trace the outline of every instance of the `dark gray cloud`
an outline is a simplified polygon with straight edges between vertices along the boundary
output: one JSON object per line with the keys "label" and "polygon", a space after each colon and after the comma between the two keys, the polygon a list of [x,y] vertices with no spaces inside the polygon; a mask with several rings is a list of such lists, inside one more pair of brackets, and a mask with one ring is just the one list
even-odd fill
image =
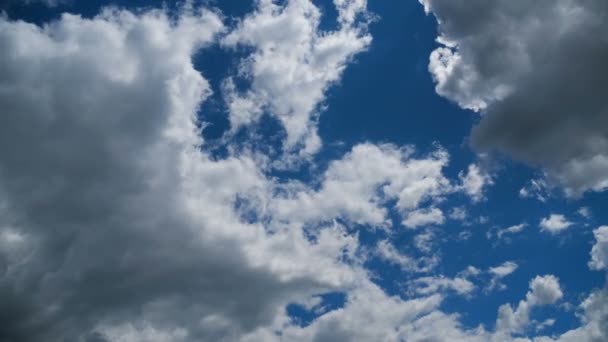
{"label": "dark gray cloud", "polygon": [[573,1],[539,1],[511,0],[487,1],[421,0],[427,10],[437,16],[440,39],[447,46],[432,53],[430,68],[437,82],[437,93],[456,102],[462,107],[482,111],[481,123],[472,130],[472,144],[481,150],[496,150],[533,165],[545,168],[550,180],[562,185],[569,194],[576,195],[588,190],[600,191],[608,187],[608,103],[605,97],[605,86],[608,81],[608,40],[605,33],[608,29],[608,3],[601,0]]}

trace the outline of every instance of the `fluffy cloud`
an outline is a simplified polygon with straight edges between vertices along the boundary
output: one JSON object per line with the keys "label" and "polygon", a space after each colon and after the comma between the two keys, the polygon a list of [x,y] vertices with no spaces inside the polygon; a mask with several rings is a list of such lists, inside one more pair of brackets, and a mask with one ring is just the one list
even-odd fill
{"label": "fluffy cloud", "polygon": [[608,271],[608,226],[604,226],[597,228],[594,232],[596,242],[592,248],[591,255],[591,261],[588,263],[591,269],[599,270],[603,269]]}
{"label": "fluffy cloud", "polygon": [[338,81],[348,62],[358,53],[367,49],[372,38],[367,32],[368,15],[365,0],[352,1],[336,0],[335,4],[338,12],[339,29],[328,32],[319,30],[321,11],[310,0],[290,0],[283,4],[268,0],[258,1],[258,9],[242,21],[239,26],[222,40],[225,46],[245,45],[253,47],[256,51],[242,62],[240,74],[252,82],[251,88],[242,92],[237,92],[231,80],[227,80],[226,89],[232,130],[257,121],[263,113],[269,113],[281,122],[287,132],[286,149],[293,149],[302,146],[305,154],[314,153],[322,144],[317,134],[316,121],[318,114],[318,106],[325,98],[324,92],[329,86]]}
{"label": "fluffy cloud", "polygon": [[[277,219],[307,222],[327,221],[336,217],[336,215],[351,222],[379,226],[387,226],[387,209],[385,205],[388,200],[397,200],[394,208],[404,216],[422,214],[426,212],[415,212],[424,201],[435,200],[453,191],[450,181],[441,172],[448,162],[448,154],[441,148],[425,158],[413,158],[413,148],[399,148],[393,145],[376,145],[367,143],[355,146],[352,151],[339,160],[332,162],[324,174],[319,191],[308,190],[298,191],[300,187],[295,186],[296,190],[287,189],[285,198],[276,200],[271,209]],[[429,209],[430,215],[425,222],[443,220],[442,211]],[[420,220],[414,220],[416,224],[421,223]]]}
{"label": "fluffy cloud", "polygon": [[286,304],[329,289],[348,285],[356,278],[356,269],[348,265],[357,245],[356,236],[348,235],[336,223],[317,228],[312,240],[299,229],[287,229],[287,225],[264,225],[243,219],[243,202],[264,203],[272,186],[253,159],[244,155],[214,161],[198,148],[203,143],[195,123],[198,106],[211,92],[208,83],[192,66],[191,55],[208,44],[224,29],[218,15],[202,10],[183,10],[172,19],[162,11],[150,11],[139,14],[111,9],[90,20],[69,14],[43,27],[0,18],[0,107],[4,108],[0,123],[0,210],[0,296],[4,306],[0,318],[0,340],[18,341],[100,340],[231,340],[261,325],[272,323],[283,311]]}
{"label": "fluffy cloud", "polygon": [[416,228],[421,226],[430,225],[440,225],[444,223],[445,219],[443,213],[440,209],[432,207],[434,208],[429,208],[419,209],[408,213],[404,220],[402,222],[404,226],[411,228]]}
{"label": "fluffy cloud", "polygon": [[519,333],[523,332],[530,322],[530,311],[533,307],[538,306],[553,304],[563,297],[563,295],[557,277],[550,275],[544,276],[536,276],[530,283],[530,291],[526,294],[526,298],[520,302],[515,310],[508,304],[503,305],[499,308],[499,312],[496,324],[496,330],[500,332],[505,331],[515,333]]}
{"label": "fluffy cloud", "polygon": [[541,219],[540,223],[539,225],[542,231],[548,232],[552,234],[556,234],[561,232],[573,225],[573,223],[568,220],[564,215],[558,214],[551,214],[549,217]]}
{"label": "fluffy cloud", "polygon": [[608,134],[607,109],[602,90],[607,78],[600,71],[608,55],[608,44],[601,34],[608,29],[605,17],[608,12],[608,6],[604,0],[578,1],[569,0],[557,2],[548,0],[538,1],[532,5],[526,0],[483,1],[420,0],[427,12],[434,14],[438,21],[440,47],[431,54],[429,68],[437,84],[436,90],[439,94],[456,102],[462,107],[482,112],[481,123],[472,131],[472,144],[482,150],[499,150],[519,160],[543,167],[547,172],[551,181],[562,185],[568,194],[576,196],[588,190],[600,191],[608,187]]}

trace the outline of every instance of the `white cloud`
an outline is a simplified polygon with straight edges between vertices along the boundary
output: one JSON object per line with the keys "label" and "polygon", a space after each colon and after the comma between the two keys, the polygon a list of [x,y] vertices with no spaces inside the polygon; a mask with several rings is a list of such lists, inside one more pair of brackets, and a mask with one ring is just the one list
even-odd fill
{"label": "white cloud", "polygon": [[387,240],[381,240],[376,247],[376,255],[386,261],[398,265],[404,270],[410,272],[428,272],[437,266],[439,261],[437,256],[415,258],[404,254],[398,250],[392,243]]}
{"label": "white cloud", "polygon": [[409,228],[417,228],[421,226],[434,225],[440,225],[444,223],[445,219],[443,213],[440,209],[432,207],[434,208],[425,208],[412,211],[407,214],[405,218],[402,222],[403,225]]}
{"label": "white cloud", "polygon": [[608,270],[608,226],[602,226],[594,230],[594,236],[596,241],[591,251],[591,260],[589,263],[589,268],[597,270]]}
{"label": "white cloud", "polygon": [[347,65],[355,55],[367,49],[373,39],[367,32],[367,18],[366,1],[335,1],[339,14],[339,29],[327,32],[319,29],[321,11],[310,0],[289,0],[283,5],[267,0],[262,0],[254,13],[246,17],[235,30],[229,33],[222,41],[225,46],[244,45],[254,47],[256,52],[243,60],[240,74],[253,82],[251,88],[241,93],[236,93],[229,80],[226,88],[232,131],[258,120],[264,109],[279,120],[287,132],[286,149],[294,149],[301,145],[305,154],[315,153],[322,144],[317,134],[316,122],[319,111],[318,105],[323,102],[327,88],[338,81]]}
{"label": "white cloud", "polygon": [[567,220],[565,216],[560,214],[551,214],[550,216],[541,220],[539,225],[542,231],[548,232],[552,234],[556,234],[562,232],[574,224]]}
{"label": "white cloud", "polygon": [[549,186],[545,180],[541,178],[542,179],[533,179],[529,181],[529,184],[521,188],[519,192],[519,196],[523,198],[534,198],[544,203],[550,196],[550,190]]}
{"label": "white cloud", "polygon": [[503,290],[507,288],[501,281],[502,279],[516,271],[518,267],[516,263],[511,261],[507,261],[500,265],[494,267],[490,267],[488,270],[492,277],[488,286],[485,291],[490,291],[496,289]]}
{"label": "white cloud", "polygon": [[498,266],[489,268],[489,272],[495,275],[500,277],[504,277],[514,272],[517,268],[518,267],[516,263],[512,262],[506,262]]}
{"label": "white cloud", "polygon": [[584,218],[586,219],[590,219],[592,216],[591,210],[587,207],[582,207],[576,212]]}
{"label": "white cloud", "polygon": [[456,207],[451,209],[448,215],[449,218],[453,220],[460,221],[464,221],[467,217],[468,213],[464,207]]}
{"label": "white cloud", "polygon": [[500,305],[496,326],[497,332],[503,332],[520,333],[524,331],[530,323],[530,312],[533,307],[553,304],[562,298],[563,294],[557,278],[552,275],[536,276],[530,283],[530,290],[526,295],[526,299],[520,301],[515,311],[509,304]]}
{"label": "white cloud", "polygon": [[442,169],[447,165],[448,155],[442,150],[438,150],[425,158],[417,159],[412,157],[413,150],[409,148],[398,148],[393,145],[376,145],[367,143],[357,145],[342,159],[332,162],[322,177],[321,187],[318,191],[302,190],[297,187],[293,190],[287,189],[285,198],[275,201],[271,209],[277,219],[287,219],[292,221],[311,222],[328,221],[338,216],[351,222],[379,226],[388,226],[387,209],[384,204],[389,200],[396,200],[395,208],[405,216],[417,209],[422,202],[438,198],[453,191],[449,181],[442,173]]}
{"label": "white cloud", "polygon": [[505,235],[509,235],[516,234],[521,232],[527,227],[527,223],[522,223],[520,224],[519,224],[507,227],[508,228],[498,229],[496,232],[496,236],[498,239],[502,239]]}
{"label": "white cloud", "polygon": [[448,278],[444,276],[431,276],[427,277],[423,277],[413,280],[410,284],[410,289],[419,294],[423,295],[427,295],[439,292],[440,291],[450,290],[455,292],[459,295],[468,295],[475,290],[475,285],[469,280],[463,277]]}
{"label": "white cloud", "polygon": [[482,170],[475,164],[471,164],[468,168],[467,173],[461,172],[459,175],[462,184],[461,186],[463,191],[472,198],[472,200],[476,202],[482,200],[484,195],[483,192],[486,187],[493,184],[493,181],[489,174],[486,173]]}

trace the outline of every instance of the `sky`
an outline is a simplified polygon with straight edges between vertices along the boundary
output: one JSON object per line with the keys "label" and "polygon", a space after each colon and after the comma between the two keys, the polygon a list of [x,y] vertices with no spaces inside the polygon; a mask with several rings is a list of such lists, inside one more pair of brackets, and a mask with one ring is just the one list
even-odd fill
{"label": "sky", "polygon": [[608,341],[608,106],[605,101],[608,3],[604,1],[448,0],[263,0],[155,1],[3,0],[0,11],[0,342],[382,341],[595,342]]}

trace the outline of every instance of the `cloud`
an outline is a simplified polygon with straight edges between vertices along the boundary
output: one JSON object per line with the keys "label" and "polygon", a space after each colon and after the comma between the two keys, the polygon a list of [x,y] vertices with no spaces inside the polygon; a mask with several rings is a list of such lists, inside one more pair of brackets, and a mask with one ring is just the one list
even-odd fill
{"label": "cloud", "polygon": [[401,252],[388,240],[382,240],[377,243],[375,254],[381,259],[388,262],[400,266],[405,271],[410,272],[423,273],[431,271],[432,269],[436,267],[439,261],[437,256],[415,258],[407,255]]}
{"label": "cloud", "polygon": [[590,219],[593,216],[591,210],[587,207],[582,207],[576,212],[584,218],[586,219]]}
{"label": "cloud", "polygon": [[483,171],[475,164],[471,164],[468,168],[467,173],[461,172],[459,175],[462,185],[461,184],[462,189],[466,194],[470,196],[472,200],[476,202],[480,201],[483,197],[484,188],[488,186],[493,184],[493,180],[488,174]]}
{"label": "cloud", "polygon": [[523,198],[534,198],[544,203],[551,195],[549,186],[544,179],[533,179],[529,181],[529,184],[521,188],[519,192],[519,196]]}
{"label": "cloud", "polygon": [[445,222],[445,218],[442,211],[437,208],[425,208],[409,212],[402,222],[403,225],[409,228],[416,228],[421,226],[432,225],[440,225]]}
{"label": "cloud", "polygon": [[[277,219],[306,222],[317,222],[330,220],[338,216],[354,223],[385,227],[388,223],[386,204],[388,200],[395,200],[394,207],[404,218],[417,210],[420,205],[426,201],[433,201],[453,191],[451,183],[443,174],[443,169],[448,163],[448,154],[441,148],[423,158],[413,158],[413,148],[400,148],[389,144],[377,145],[365,143],[354,146],[352,150],[341,159],[332,162],[322,176],[320,190],[314,191],[307,189],[302,190],[296,185],[294,190],[286,189],[284,198],[276,200],[271,209]],[[435,221],[440,212],[433,212]]]}
{"label": "cloud", "polygon": [[212,159],[198,148],[204,143],[196,124],[196,113],[202,101],[212,92],[207,81],[192,66],[191,55],[213,42],[224,27],[218,15],[204,10],[184,9],[171,18],[161,10],[144,11],[139,14],[109,8],[92,19],[67,14],[43,27],[0,17],[0,107],[4,108],[0,123],[0,292],[4,308],[0,316],[0,340],[30,341],[89,340],[231,340],[274,321],[289,302],[352,283],[357,276],[356,267],[350,266],[358,240],[337,224],[318,226],[309,239],[300,226],[245,221],[243,201],[251,204],[250,209],[260,214],[274,187],[252,156],[236,155],[219,160]]}
{"label": "cloud", "polygon": [[283,5],[273,1],[264,0],[259,2],[256,11],[241,21],[237,28],[228,34],[223,40],[223,45],[228,47],[245,46],[253,47],[255,51],[241,62],[240,75],[251,81],[251,88],[237,93],[231,79],[227,80],[226,90],[232,131],[255,122],[266,112],[278,119],[286,130],[287,136],[284,147],[291,150],[303,148],[305,154],[315,153],[322,145],[317,133],[316,121],[320,111],[318,105],[324,101],[326,89],[338,81],[347,65],[357,54],[367,49],[373,38],[367,33],[368,15],[365,0],[351,1],[335,1],[338,12],[338,29],[331,31],[320,30],[321,11],[310,0],[289,0]]}
{"label": "cloud", "polygon": [[537,276],[529,283],[530,290],[526,295],[525,300],[521,300],[515,310],[508,304],[500,305],[496,326],[496,330],[500,332],[505,331],[516,333],[521,333],[529,325],[530,321],[529,317],[531,309],[537,306],[541,306],[553,304],[562,298],[563,294],[559,284],[559,280],[554,275],[548,275],[544,276]]}
{"label": "cloud", "polygon": [[466,330],[458,323],[456,315],[448,315],[436,310],[442,301],[442,296],[437,294],[409,300],[404,300],[398,297],[390,297],[374,285],[370,284],[363,286],[352,293],[344,307],[330,312],[314,321],[311,325],[303,328],[291,326],[281,332],[280,338],[266,330],[261,331],[246,341],[316,341],[320,342],[339,341],[398,341],[402,340],[415,341],[486,341],[487,336],[483,329]]}
{"label": "cloud", "polygon": [[428,277],[423,277],[415,279],[410,283],[410,287],[415,293],[425,295],[436,293],[440,291],[450,290],[453,291],[459,295],[468,295],[475,290],[475,285],[469,280],[463,277],[448,278],[444,276],[430,276]]}
{"label": "cloud", "polygon": [[589,268],[596,270],[608,270],[608,226],[602,226],[594,230],[594,234],[596,242],[592,248],[591,255],[591,260],[589,263]]}
{"label": "cloud", "polygon": [[439,35],[438,40],[443,46],[431,53],[429,69],[435,80],[437,93],[457,103],[460,107],[482,112],[481,121],[472,131],[471,139],[474,146],[483,151],[494,150],[502,152],[518,160],[544,168],[550,181],[561,185],[569,196],[577,196],[586,191],[602,191],[608,187],[608,134],[607,109],[602,89],[607,79],[601,71],[608,55],[608,45],[602,37],[608,26],[604,18],[608,11],[608,6],[604,0],[554,2],[542,0],[531,5],[527,0],[489,2],[483,1],[420,0],[426,10],[437,18]]}
{"label": "cloud", "polygon": [[499,239],[505,234],[513,234],[521,232],[527,225],[525,224],[519,224],[517,225],[511,226],[509,227],[498,231],[497,235]]}
{"label": "cloud", "polygon": [[507,261],[502,264],[488,269],[488,273],[490,273],[492,277],[486,291],[490,291],[496,289],[503,290],[507,288],[501,281],[502,279],[516,271],[518,267],[517,263],[511,261]]}
{"label": "cloud", "polygon": [[468,214],[465,208],[463,207],[455,207],[450,210],[448,217],[453,220],[459,221],[463,221],[467,219]]}
{"label": "cloud", "polygon": [[542,231],[548,232],[552,234],[556,234],[562,232],[574,224],[567,220],[565,216],[560,214],[551,214],[550,216],[541,220],[539,225]]}
{"label": "cloud", "polygon": [[[443,149],[418,157],[413,148],[363,143],[332,163],[310,185],[295,181],[283,182],[268,175],[264,157],[231,151],[223,159],[208,155],[196,121],[200,105],[213,92],[209,84],[192,65],[192,56],[214,42],[226,29],[217,13],[187,7],[169,15],[162,10],[132,11],[109,9],[91,19],[67,14],[43,26],[0,18],[0,180],[0,340],[15,341],[342,341],[491,341],[496,335],[481,327],[463,328],[458,315],[441,312],[442,290],[470,293],[472,284],[467,278],[480,272],[472,267],[451,278],[432,276],[422,278],[422,293],[411,299],[392,296],[371,281],[353,222],[384,227],[391,209],[403,218],[420,209],[431,209],[454,191],[463,191],[442,174],[449,157]],[[415,246],[427,254],[416,258],[407,256],[405,246],[381,239],[371,256],[397,265],[407,272],[429,272],[439,261],[428,244],[434,232],[425,231],[415,237]],[[566,334],[600,339],[605,330],[605,292],[595,292],[582,304],[585,319],[581,328]],[[321,312],[307,327],[294,323],[285,307],[295,303],[312,310],[324,304],[319,295],[329,292],[344,293],[345,304]],[[561,291],[548,276],[533,280],[525,303],[539,305],[560,299]],[[364,0],[336,1],[340,25],[353,28],[366,5]],[[513,266],[493,269],[495,276],[505,276]],[[292,2],[286,6],[306,5],[307,1]]]}

